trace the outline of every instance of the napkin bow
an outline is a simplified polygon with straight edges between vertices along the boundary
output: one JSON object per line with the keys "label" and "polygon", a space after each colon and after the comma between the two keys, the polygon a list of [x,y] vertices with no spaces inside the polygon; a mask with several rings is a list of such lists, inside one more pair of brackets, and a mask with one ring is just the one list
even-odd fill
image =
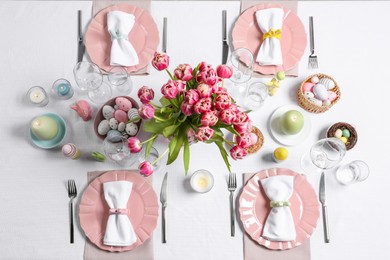
{"label": "napkin bow", "polygon": [[133,66],[139,64],[139,59],[137,53],[134,48],[132,44],[128,41],[128,35],[132,28],[135,22],[135,15],[120,11],[112,11],[107,14],[107,22],[108,32],[110,33],[112,42],[110,58],[110,65],[115,66]]}
{"label": "napkin bow", "polygon": [[115,181],[111,182],[107,182],[103,183],[104,196],[107,203],[110,209],[104,239],[104,244],[114,246],[129,246],[137,241],[137,237],[134,231],[131,223],[127,214],[128,210],[127,205],[132,189],[133,183],[126,181]]}
{"label": "napkin bow", "polygon": [[283,61],[280,40],[282,36],[282,29],[284,10],[280,8],[269,8],[261,10],[255,12],[256,20],[260,29],[263,33],[263,41],[261,45],[257,55],[256,60],[260,65],[282,65]]}
{"label": "napkin bow", "polygon": [[295,240],[296,234],[295,227],[288,201],[292,195],[293,191],[294,176],[278,175],[280,176],[274,176],[260,180],[262,185],[267,196],[270,200],[271,210],[264,225],[262,236],[266,238],[271,241],[290,241]]}

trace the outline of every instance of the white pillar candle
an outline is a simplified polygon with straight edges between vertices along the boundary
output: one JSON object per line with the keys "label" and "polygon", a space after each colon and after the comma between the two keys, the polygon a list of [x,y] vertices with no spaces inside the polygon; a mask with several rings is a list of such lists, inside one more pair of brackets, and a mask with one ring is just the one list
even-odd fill
{"label": "white pillar candle", "polygon": [[191,178],[190,184],[193,189],[198,192],[203,193],[210,191],[214,184],[214,179],[212,175],[209,171],[205,170],[199,170],[195,172],[194,172]]}
{"label": "white pillar candle", "polygon": [[31,124],[31,130],[36,137],[42,140],[50,140],[54,138],[57,135],[58,131],[58,126],[56,121],[52,118],[48,116],[39,116],[34,119]]}
{"label": "white pillar candle", "polygon": [[31,88],[30,88],[27,94],[27,97],[30,102],[35,105],[42,106],[43,106],[47,105],[49,100],[46,92],[42,87],[36,86]]}

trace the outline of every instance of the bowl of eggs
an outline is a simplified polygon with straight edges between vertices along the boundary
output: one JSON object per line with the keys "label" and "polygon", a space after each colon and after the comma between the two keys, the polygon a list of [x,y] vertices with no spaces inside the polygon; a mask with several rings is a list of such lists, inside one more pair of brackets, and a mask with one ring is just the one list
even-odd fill
{"label": "bowl of eggs", "polygon": [[107,101],[98,111],[94,121],[94,130],[96,135],[102,140],[108,137],[112,140],[119,139],[123,136],[127,138],[131,136],[135,136],[139,132],[141,121],[139,118],[138,109],[139,107],[137,103],[133,98],[126,96],[118,96]]}
{"label": "bowl of eggs", "polygon": [[301,107],[307,111],[313,113],[322,113],[330,109],[339,100],[341,95],[339,86],[333,78],[325,74],[319,73],[308,77],[303,82],[300,86],[298,92],[298,102]]}
{"label": "bowl of eggs", "polygon": [[351,125],[347,123],[343,122],[339,122],[334,124],[327,130],[327,137],[334,137],[340,139],[346,146],[347,150],[351,149],[356,145],[358,137],[357,133],[354,127]]}

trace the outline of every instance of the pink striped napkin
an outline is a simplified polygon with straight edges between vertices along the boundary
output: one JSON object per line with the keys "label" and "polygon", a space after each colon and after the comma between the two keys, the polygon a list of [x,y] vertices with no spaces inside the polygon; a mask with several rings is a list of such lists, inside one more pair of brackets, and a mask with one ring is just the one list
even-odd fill
{"label": "pink striped napkin", "polygon": [[[259,260],[257,259],[266,260],[311,260],[310,249],[310,239],[308,239],[301,245],[297,247],[287,250],[271,250],[258,244],[258,243],[251,239],[251,237],[246,233],[244,233],[244,260]],[[255,174],[253,173],[244,173],[244,184]]]}
{"label": "pink striped napkin", "polygon": [[[92,15],[94,16],[101,10],[109,6],[121,3],[127,3],[131,5],[133,5],[148,11],[149,12],[150,12],[151,6],[151,0],[93,0],[92,7]],[[141,69],[137,71],[129,73],[131,75],[147,75],[149,74],[150,64],[148,64],[148,65]]]}
{"label": "pink striped napkin", "polygon": [[[153,233],[142,245],[130,251],[120,252],[121,253],[115,252],[111,252],[102,250],[95,245],[87,238],[86,241],[84,251],[84,259],[87,260],[154,260],[153,237]],[[95,171],[91,172],[88,172],[88,183],[92,182],[94,179],[107,171]],[[150,176],[145,179],[150,183],[152,183],[152,179]]]}
{"label": "pink striped napkin", "polygon": [[[241,7],[240,11],[241,13],[245,11],[247,9],[253,6],[260,4],[279,4],[284,6],[294,12],[297,13],[298,3],[297,1],[276,1],[250,0],[241,0]],[[298,72],[299,64],[298,64],[291,69],[287,71],[285,71],[285,75],[291,77],[296,77],[298,76]],[[270,77],[270,75],[265,75],[258,72],[255,72],[251,75],[254,77]]]}

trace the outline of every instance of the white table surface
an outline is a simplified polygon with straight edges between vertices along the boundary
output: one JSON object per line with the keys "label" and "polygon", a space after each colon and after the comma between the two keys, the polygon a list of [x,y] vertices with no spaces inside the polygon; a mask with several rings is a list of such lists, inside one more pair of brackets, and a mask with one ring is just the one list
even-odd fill
{"label": "white table surface", "polygon": [[[366,260],[373,256],[377,259],[390,259],[387,236],[390,231],[390,210],[388,206],[390,175],[388,171],[389,154],[388,108],[390,93],[388,81],[390,35],[388,31],[390,2],[356,1],[304,1],[299,3],[298,14],[308,31],[308,17],[312,14],[315,18],[316,44],[320,70],[307,70],[308,47],[301,61],[299,77],[286,79],[276,95],[268,100],[263,108],[249,115],[265,136],[265,145],[259,152],[239,161],[231,161],[233,170],[239,175],[245,172],[255,172],[272,167],[283,167],[302,172],[300,157],[317,139],[324,137],[325,128],[336,122],[345,121],[355,125],[360,136],[355,148],[347,152],[343,163],[358,159],[366,161],[371,169],[371,175],[366,181],[346,187],[338,185],[330,176],[334,173],[329,171],[328,202],[331,243],[324,244],[321,217],[311,239],[312,260],[345,259]],[[101,151],[101,143],[93,133],[91,121],[85,123],[69,107],[74,101],[86,97],[79,94],[66,101],[52,100],[46,108],[35,108],[24,103],[23,98],[29,87],[40,84],[48,90],[57,78],[66,78],[75,84],[72,71],[77,55],[77,9],[83,10],[85,27],[91,16],[91,1],[1,1],[0,6],[0,86],[1,90],[0,99],[2,119],[0,169],[0,259],[82,259],[85,237],[76,217],[75,244],[69,244],[67,179],[75,178],[80,196],[87,183],[86,171],[116,169],[120,168],[112,162],[101,163],[85,159],[71,160],[63,157],[59,150],[41,150],[30,144],[27,135],[30,119],[44,112],[55,112],[65,118],[69,129],[65,142],[76,143],[85,155],[94,150]],[[243,231],[237,223],[236,237],[230,237],[229,214],[229,195],[225,181],[227,170],[215,146],[198,144],[191,147],[190,173],[203,167],[214,173],[215,187],[207,194],[194,194],[188,187],[189,176],[185,176],[181,157],[169,167],[164,166],[154,174],[154,189],[159,195],[163,174],[169,172],[167,223],[167,244],[161,244],[161,223],[159,218],[154,237],[155,260],[238,260],[243,259]],[[228,27],[230,31],[239,14],[239,1],[153,1],[151,12],[161,32],[163,17],[169,17],[168,52],[171,58],[171,69],[182,62],[194,65],[205,60],[215,66],[221,62],[221,9],[228,11]],[[312,129],[310,136],[299,145],[289,148],[290,158],[278,165],[269,160],[269,155],[279,144],[273,140],[267,129],[267,118],[277,107],[287,104],[297,104],[295,91],[303,79],[317,71],[333,76],[341,86],[342,98],[330,111],[318,115],[310,114]],[[152,68],[149,76],[132,77],[135,88],[130,95],[135,96],[139,87],[145,85],[153,87],[159,95],[160,86],[168,79],[167,75]],[[307,173],[308,180],[318,189],[319,173]],[[162,153],[167,142],[159,138],[156,148]],[[240,177],[238,187],[243,187]]]}

